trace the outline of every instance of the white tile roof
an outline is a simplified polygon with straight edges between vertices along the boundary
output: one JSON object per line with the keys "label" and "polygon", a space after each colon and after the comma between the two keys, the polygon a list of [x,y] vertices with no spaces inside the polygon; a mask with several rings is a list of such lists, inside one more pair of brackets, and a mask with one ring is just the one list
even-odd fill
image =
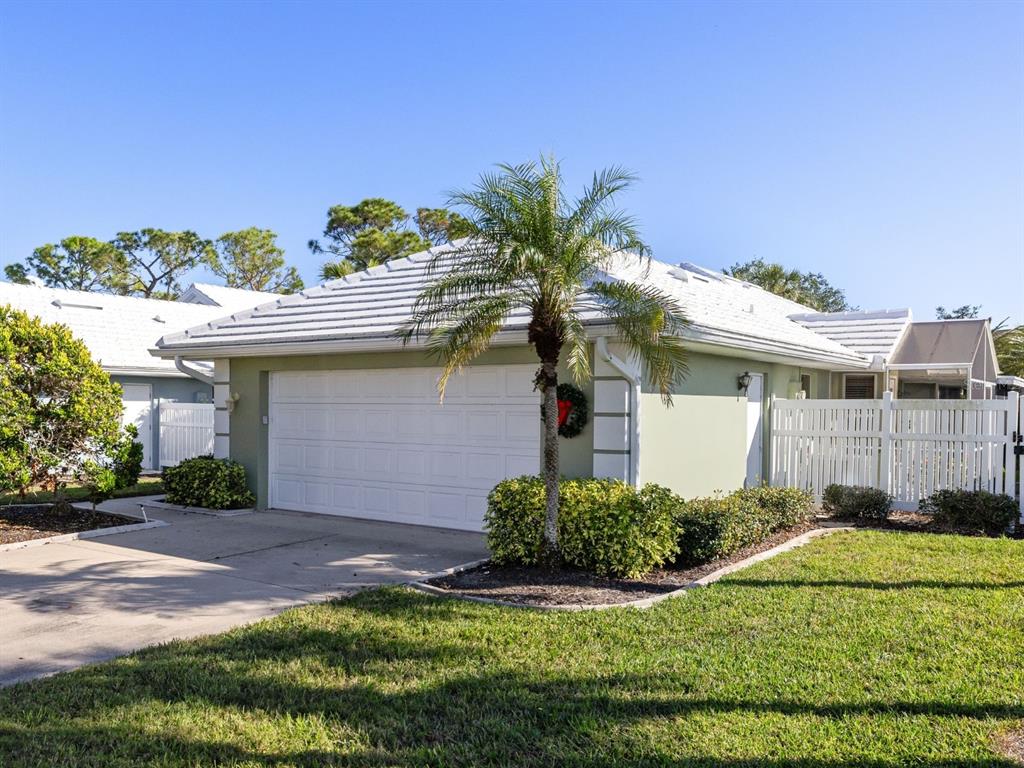
{"label": "white tile roof", "polygon": [[223,307],[227,312],[236,312],[275,300],[282,294],[249,290],[205,283],[193,283],[182,294],[178,300],[182,302],[189,302]]}
{"label": "white tile roof", "polygon": [[[186,356],[296,353],[317,348],[394,348],[393,333],[409,316],[413,303],[428,279],[426,268],[439,249],[433,249],[282,298],[269,304],[181,332],[166,334],[157,344],[156,354],[171,355],[184,352]],[[697,341],[825,363],[864,367],[869,363],[865,357],[787,318],[810,309],[728,276],[689,264],[676,267],[657,261],[647,262],[622,254],[609,271],[612,279],[646,281],[676,296],[693,324],[687,335]],[[507,331],[524,330],[528,319],[525,310],[511,314],[503,329]],[[605,319],[598,310],[583,309],[583,320],[590,325],[601,325]]]}
{"label": "white tile roof", "polygon": [[790,319],[869,358],[878,355],[890,360],[898,343],[903,337],[912,320],[909,308],[895,310],[857,311],[834,313],[808,313],[791,315]]}
{"label": "white tile roof", "polygon": [[9,283],[0,281],[0,305],[10,305],[48,323],[61,323],[69,327],[74,335],[85,343],[96,360],[109,372],[129,374],[185,377],[175,368],[173,360],[154,358],[148,350],[162,334],[224,316],[224,312],[253,306],[260,298],[242,303],[237,296],[231,307],[110,295],[104,293],[75,291]]}

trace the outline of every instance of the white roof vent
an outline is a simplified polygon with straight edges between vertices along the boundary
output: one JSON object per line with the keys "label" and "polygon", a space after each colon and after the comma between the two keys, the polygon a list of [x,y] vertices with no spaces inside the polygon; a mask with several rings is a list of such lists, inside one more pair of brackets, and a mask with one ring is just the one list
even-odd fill
{"label": "white roof vent", "polygon": [[78,303],[66,302],[59,299],[55,299],[50,303],[59,308],[70,307],[77,308],[101,310],[104,308],[99,305],[82,304]]}
{"label": "white roof vent", "polygon": [[668,274],[673,277],[683,282],[689,282],[689,273],[684,269],[680,267],[674,267],[669,270]]}
{"label": "white roof vent", "polygon": [[678,266],[682,269],[701,277],[705,279],[712,279],[721,282],[725,282],[727,276],[719,272],[713,271],[688,262],[683,262]]}

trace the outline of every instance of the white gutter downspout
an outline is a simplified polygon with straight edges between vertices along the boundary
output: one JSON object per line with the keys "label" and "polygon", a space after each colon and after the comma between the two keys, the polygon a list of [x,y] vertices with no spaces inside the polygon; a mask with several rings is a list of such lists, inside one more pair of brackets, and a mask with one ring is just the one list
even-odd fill
{"label": "white gutter downspout", "polygon": [[213,386],[214,382],[213,376],[205,374],[196,369],[190,367],[182,360],[181,356],[175,356],[174,363],[177,370],[203,383]]}
{"label": "white gutter downspout", "polygon": [[640,487],[640,392],[641,380],[640,375],[608,350],[607,337],[601,336],[596,338],[595,345],[595,351],[602,360],[620,372],[630,383],[630,412],[629,417],[631,425],[630,436],[630,448],[629,477],[625,480],[636,487]]}

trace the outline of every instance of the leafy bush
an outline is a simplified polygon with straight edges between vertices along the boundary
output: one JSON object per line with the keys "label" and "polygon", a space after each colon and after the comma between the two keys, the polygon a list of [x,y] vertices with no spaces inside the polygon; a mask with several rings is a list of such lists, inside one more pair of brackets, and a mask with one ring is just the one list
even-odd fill
{"label": "leafy bush", "polygon": [[127,424],[118,439],[112,443],[104,455],[97,460],[90,460],[85,463],[83,470],[83,479],[88,492],[88,500],[95,506],[99,503],[112,497],[114,492],[136,484],[141,472],[144,450],[143,445],[137,441],[138,429],[134,424]]}
{"label": "leafy bush", "polygon": [[813,497],[811,493],[801,489],[789,487],[774,487],[763,486],[735,491],[736,495],[752,500],[760,509],[760,516],[772,532],[797,525],[810,519],[813,513]]}
{"label": "leafy bush", "polygon": [[208,455],[182,461],[177,466],[164,469],[163,476],[167,503],[224,510],[250,507],[255,504],[255,497],[247,486],[244,467],[237,462],[225,459],[216,459]]}
{"label": "leafy bush", "polygon": [[[631,578],[643,575],[675,554],[677,544],[673,513],[681,500],[666,489],[648,484],[640,491],[620,481],[588,479],[562,480],[560,488],[559,539],[563,559],[567,564],[601,575]],[[542,554],[545,511],[544,481],[532,475],[504,480],[490,492],[485,520],[489,547],[495,562],[531,565],[539,562]]]}
{"label": "leafy bush", "polygon": [[130,487],[136,484],[141,473],[144,454],[144,447],[138,440],[138,430],[135,424],[127,424],[121,436],[108,453],[115,478],[115,489],[118,490]]}
{"label": "leafy bush", "polygon": [[9,307],[0,306],[0,491],[14,489],[23,493],[29,486],[44,483],[60,497],[62,488],[70,481],[88,479],[94,465],[103,464],[107,452],[118,439],[122,406],[119,387],[92,357],[85,345],[64,325],[49,325]]}
{"label": "leafy bush", "polygon": [[675,517],[679,532],[679,552],[677,563],[684,566],[690,566],[729,556],[744,548],[761,542],[777,531],[793,526],[810,519],[812,499],[808,493],[799,489],[760,487],[740,490],[723,497],[708,497],[687,501],[678,508]]}
{"label": "leafy bush", "polygon": [[995,536],[1004,534],[1011,530],[1018,519],[1019,512],[1017,502],[1011,496],[980,490],[973,491],[963,490],[939,490],[920,503],[920,511],[932,515],[934,522],[943,525],[983,532],[988,535]]}
{"label": "leafy bush", "polygon": [[892,502],[892,496],[883,490],[868,487],[833,484],[827,487],[823,495],[823,508],[826,513],[843,518],[874,520],[887,520]]}
{"label": "leafy bush", "polygon": [[109,467],[96,462],[89,462],[85,468],[85,478],[88,492],[87,499],[92,503],[94,510],[97,504],[112,497],[117,485],[117,474]]}

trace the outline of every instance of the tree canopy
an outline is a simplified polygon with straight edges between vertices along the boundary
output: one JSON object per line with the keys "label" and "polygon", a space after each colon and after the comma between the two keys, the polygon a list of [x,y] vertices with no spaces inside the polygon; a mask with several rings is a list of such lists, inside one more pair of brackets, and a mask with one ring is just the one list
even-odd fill
{"label": "tree canopy", "polygon": [[227,232],[217,239],[209,259],[209,265],[212,271],[224,280],[229,287],[288,294],[303,290],[303,282],[296,268],[285,266],[284,252],[276,243],[277,234],[270,230],[250,227],[236,232]]}
{"label": "tree canopy", "polygon": [[411,229],[410,217],[404,208],[392,201],[381,198],[367,198],[353,206],[335,205],[328,210],[323,240],[310,240],[308,246],[313,254],[334,256],[321,266],[320,277],[325,280],[334,279],[430,248],[465,236],[469,232],[468,223],[465,218],[444,208],[418,208],[416,215],[416,230]]}
{"label": "tree canopy", "polygon": [[948,310],[942,305],[936,307],[936,316],[938,320],[957,319],[972,319],[977,318],[981,309],[981,305],[962,305],[956,308]]}
{"label": "tree canopy", "polygon": [[13,282],[25,284],[29,282],[29,274],[33,272],[46,286],[79,291],[109,290],[118,282],[126,264],[124,257],[113,244],[90,237],[75,235],[63,239],[57,244],[47,244],[36,248],[27,260],[27,264],[15,263],[5,267],[5,276]]}
{"label": "tree canopy", "polygon": [[788,269],[781,264],[764,262],[761,258],[744,263],[738,263],[723,270],[727,275],[755,284],[772,293],[824,312],[839,312],[853,309],[847,301],[844,291],[830,284],[821,273],[804,273],[794,269]]}
{"label": "tree canopy", "polygon": [[47,325],[23,312],[0,305],[0,490],[19,489],[44,482],[55,489],[70,479],[86,479],[92,470],[100,466],[102,457],[115,450],[120,442],[121,389],[92,358],[87,348],[62,324]]}
{"label": "tree canopy", "polygon": [[540,164],[502,165],[496,173],[484,175],[473,189],[453,194],[451,204],[466,212],[466,239],[449,251],[438,253],[427,268],[435,277],[416,300],[413,315],[397,334],[405,343],[424,337],[428,350],[443,364],[438,386],[442,397],[448,379],[486,350],[510,313],[520,311],[527,315],[527,338],[540,360],[535,383],[541,393],[546,504],[545,547],[552,560],[558,557],[557,525],[559,490],[557,368],[564,350],[571,375],[579,382],[590,377],[589,341],[580,308],[599,309],[615,329],[615,334],[643,363],[649,379],[669,403],[673,387],[686,373],[685,355],[679,334],[687,322],[680,305],[670,296],[650,286],[602,279],[612,262],[628,253],[642,261],[651,255],[632,218],[612,206],[617,195],[632,185],[635,176],[616,167],[597,174],[578,199],[565,195],[558,162],[544,158]]}
{"label": "tree canopy", "polygon": [[212,241],[202,238],[193,231],[170,232],[154,228],[147,228],[142,230],[119,232],[112,243],[123,255],[125,262],[124,270],[117,278],[113,287],[114,292],[147,298],[176,299],[181,291],[180,280],[185,274],[208,260],[212,250]]}

